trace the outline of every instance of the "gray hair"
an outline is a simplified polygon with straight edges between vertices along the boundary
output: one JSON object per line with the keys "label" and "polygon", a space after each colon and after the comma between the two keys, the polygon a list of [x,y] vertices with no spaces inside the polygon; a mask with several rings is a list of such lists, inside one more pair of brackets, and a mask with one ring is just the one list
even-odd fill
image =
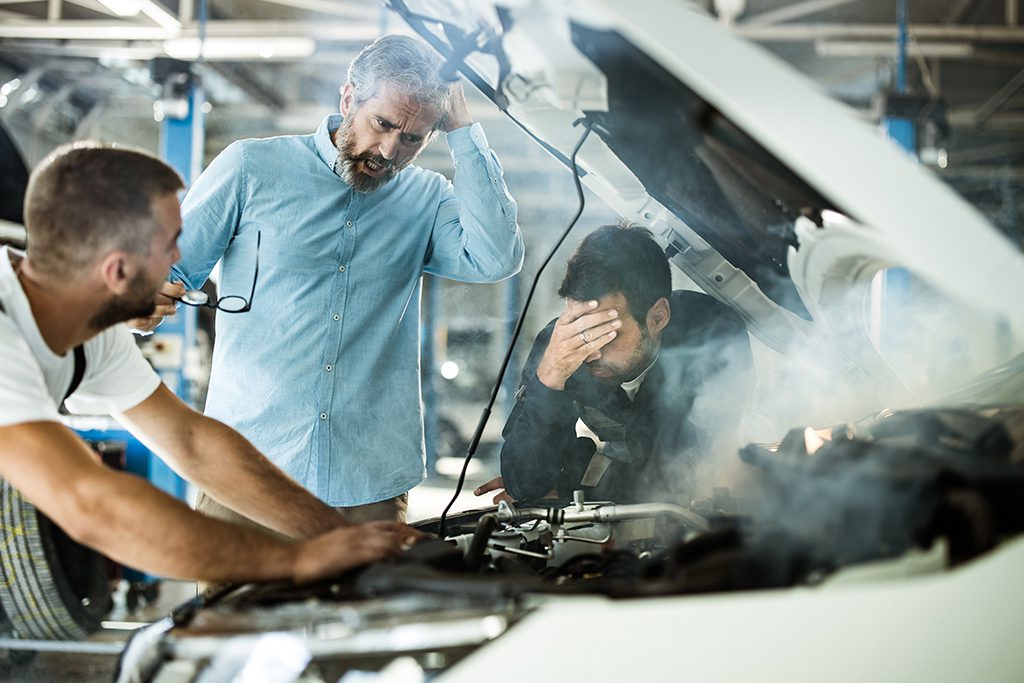
{"label": "gray hair", "polygon": [[438,75],[443,61],[429,46],[408,36],[390,34],[382,36],[363,49],[349,67],[347,78],[354,91],[354,103],[356,107],[376,95],[379,82],[383,81],[398,89],[405,95],[423,104],[435,107],[445,117],[449,108],[449,84]]}
{"label": "gray hair", "polygon": [[66,145],[51,153],[31,174],[24,199],[28,257],[33,266],[42,272],[75,276],[81,273],[106,251],[121,250],[143,257],[149,255],[153,238],[160,227],[152,210],[153,201],[183,189],[181,177],[164,162],[144,152],[86,141]]}

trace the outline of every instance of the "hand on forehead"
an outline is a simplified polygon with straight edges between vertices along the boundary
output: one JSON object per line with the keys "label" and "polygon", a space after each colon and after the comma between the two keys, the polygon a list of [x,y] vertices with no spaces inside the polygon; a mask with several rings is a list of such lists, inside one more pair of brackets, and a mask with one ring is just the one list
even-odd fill
{"label": "hand on forehead", "polygon": [[612,297],[606,296],[598,300],[590,299],[581,301],[567,297],[565,300],[565,310],[567,314],[573,317],[578,317],[590,313],[614,310],[618,312],[620,316],[627,312],[624,305],[624,301],[617,301]]}

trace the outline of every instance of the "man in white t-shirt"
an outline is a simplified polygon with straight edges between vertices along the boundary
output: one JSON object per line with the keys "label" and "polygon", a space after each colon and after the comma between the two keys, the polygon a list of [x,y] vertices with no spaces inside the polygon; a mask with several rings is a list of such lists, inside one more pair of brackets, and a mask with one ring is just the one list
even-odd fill
{"label": "man in white t-shirt", "polygon": [[[352,525],[281,472],[237,432],[188,408],[162,384],[141,355],[123,321],[153,313],[156,292],[179,257],[177,242],[182,227],[177,192],[183,188],[179,176],[161,161],[141,152],[81,142],[56,151],[32,173],[24,202],[29,247],[24,255],[4,247],[0,254],[0,474],[74,539],[120,562],[159,575],[216,582],[282,579],[306,582],[394,554],[419,533],[395,521]],[[204,517],[137,477],[105,467],[82,440],[60,422],[58,408],[64,398],[71,413],[110,414],[178,472],[220,502],[280,534],[276,536]]]}

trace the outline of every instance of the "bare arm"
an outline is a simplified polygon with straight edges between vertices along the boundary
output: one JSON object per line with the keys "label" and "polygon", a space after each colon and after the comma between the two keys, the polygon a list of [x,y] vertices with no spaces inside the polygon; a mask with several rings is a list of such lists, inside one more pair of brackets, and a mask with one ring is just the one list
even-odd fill
{"label": "bare arm", "polygon": [[307,543],[293,543],[276,539],[262,533],[204,517],[136,477],[106,468],[78,437],[58,422],[31,422],[0,428],[0,474],[76,540],[116,560],[163,576],[221,582],[279,579],[305,581],[337,573],[351,567],[396,553],[401,543],[409,541],[405,527],[392,522],[341,528]]}
{"label": "bare arm", "polygon": [[322,502],[277,468],[240,434],[222,423],[199,414],[184,404],[162,384],[149,398],[118,417],[119,421],[182,476],[197,485],[220,503],[261,524],[293,538],[310,538],[347,523],[335,510]]}

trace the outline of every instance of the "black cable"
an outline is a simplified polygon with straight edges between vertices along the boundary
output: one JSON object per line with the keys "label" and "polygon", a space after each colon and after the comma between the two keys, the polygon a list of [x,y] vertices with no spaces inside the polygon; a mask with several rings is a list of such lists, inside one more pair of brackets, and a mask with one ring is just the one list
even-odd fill
{"label": "black cable", "polygon": [[446,531],[446,521],[448,513],[462,491],[469,464],[476,451],[498,395],[516,343],[521,333],[525,318],[538,284],[540,277],[583,213],[585,206],[585,198],[580,178],[580,171],[576,165],[577,154],[591,131],[594,123],[582,118],[575,121],[574,125],[584,124],[585,129],[572,151],[570,164],[579,201],[579,207],[569,224],[547,256],[536,273],[517,321],[514,331],[488,402],[483,411],[479,422],[467,450],[454,495],[441,515],[438,528],[438,536],[443,539]]}

